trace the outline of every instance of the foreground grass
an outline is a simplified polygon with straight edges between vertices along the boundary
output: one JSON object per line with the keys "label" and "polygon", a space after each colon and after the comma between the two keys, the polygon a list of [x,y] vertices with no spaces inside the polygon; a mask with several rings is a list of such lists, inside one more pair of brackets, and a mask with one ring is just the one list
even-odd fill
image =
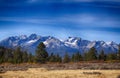
{"label": "foreground grass", "polygon": [[118,77],[120,74],[120,70],[48,70],[44,68],[29,68],[28,70],[24,71],[8,71],[5,73],[0,73],[0,78],[120,78],[120,77]]}

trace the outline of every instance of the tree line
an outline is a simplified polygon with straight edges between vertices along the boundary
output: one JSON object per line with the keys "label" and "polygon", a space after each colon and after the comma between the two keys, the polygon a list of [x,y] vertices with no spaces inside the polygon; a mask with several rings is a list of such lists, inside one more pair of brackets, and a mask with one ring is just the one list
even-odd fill
{"label": "tree line", "polygon": [[36,52],[35,50],[35,54],[32,54],[26,51],[22,51],[20,47],[17,47],[17,48],[13,50],[14,49],[10,49],[0,46],[0,63],[11,63],[15,64],[26,63],[48,63],[46,62],[55,63],[66,63],[73,62],[77,63],[75,62],[88,61],[97,61],[97,62],[101,61],[105,62],[103,61],[115,61],[120,62],[120,47],[119,45],[119,49],[117,53],[112,52],[114,53],[105,54],[103,50],[102,51],[98,53],[96,49],[93,47],[87,52],[86,52],[83,54],[79,53],[81,52],[76,52],[71,56],[66,52],[64,56],[62,57],[58,55],[60,54],[52,54],[54,53],[48,54],[48,52],[44,49],[46,48],[44,44],[41,42],[37,47]]}

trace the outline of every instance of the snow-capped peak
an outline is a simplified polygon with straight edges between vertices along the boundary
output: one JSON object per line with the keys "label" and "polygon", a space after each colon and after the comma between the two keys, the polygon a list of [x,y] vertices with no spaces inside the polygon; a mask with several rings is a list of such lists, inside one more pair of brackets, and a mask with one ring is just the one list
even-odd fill
{"label": "snow-capped peak", "polygon": [[13,48],[19,46],[20,46],[26,50],[28,50],[30,52],[35,52],[36,47],[37,47],[40,42],[43,42],[46,46],[47,51],[51,53],[51,52],[55,52],[53,53],[57,52],[59,54],[67,52],[76,52],[78,51],[83,52],[88,50],[93,47],[95,47],[96,48],[98,52],[102,50],[103,50],[107,53],[108,52],[117,52],[118,50],[118,44],[112,41],[112,42],[96,41],[94,41],[84,40],[78,37],[69,37],[69,38],[65,40],[61,40],[51,36],[40,36],[36,34],[31,34],[31,35],[27,37],[26,35],[17,36],[13,36],[8,38],[1,41],[0,42],[0,46],[3,46]]}
{"label": "snow-capped peak", "polygon": [[77,37],[70,37],[65,41],[71,42],[75,42],[79,40],[81,40],[81,38]]}
{"label": "snow-capped peak", "polygon": [[109,45],[111,45],[118,44],[112,41],[108,42],[105,42]]}
{"label": "snow-capped peak", "polygon": [[32,40],[39,38],[39,37],[41,37],[36,34],[31,34],[28,38]]}
{"label": "snow-capped peak", "polygon": [[20,35],[20,37],[19,35],[20,39],[26,39],[27,37],[27,35]]}

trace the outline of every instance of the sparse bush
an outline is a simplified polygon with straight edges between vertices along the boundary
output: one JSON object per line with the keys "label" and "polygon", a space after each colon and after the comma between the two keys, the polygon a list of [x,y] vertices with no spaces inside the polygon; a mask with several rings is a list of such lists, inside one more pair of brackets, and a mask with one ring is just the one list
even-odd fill
{"label": "sparse bush", "polygon": [[95,74],[100,75],[101,75],[101,72],[83,72],[83,74],[92,75],[97,75]]}
{"label": "sparse bush", "polygon": [[3,78],[1,75],[0,78]]}
{"label": "sparse bush", "polygon": [[117,78],[120,78],[120,75],[118,75]]}

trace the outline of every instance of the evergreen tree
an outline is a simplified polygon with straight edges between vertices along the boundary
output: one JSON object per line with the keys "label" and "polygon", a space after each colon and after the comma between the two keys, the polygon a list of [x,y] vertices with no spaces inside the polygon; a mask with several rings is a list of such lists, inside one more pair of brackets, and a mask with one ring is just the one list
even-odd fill
{"label": "evergreen tree", "polygon": [[71,60],[73,62],[77,62],[82,61],[82,55],[78,52],[74,54],[73,53]]}
{"label": "evergreen tree", "polygon": [[97,60],[97,50],[93,47],[87,52],[89,53],[85,53],[85,58],[88,62],[89,61]]}
{"label": "evergreen tree", "polygon": [[22,52],[20,47],[17,47],[16,50],[15,49],[13,56],[14,54],[14,63],[22,63]]}
{"label": "evergreen tree", "polygon": [[70,57],[67,52],[64,56],[63,61],[65,63],[71,62],[70,61]]}
{"label": "evergreen tree", "polygon": [[56,62],[57,62],[61,63],[62,61],[62,59],[59,55],[58,53],[56,56]]}
{"label": "evergreen tree", "polygon": [[84,52],[83,59],[84,61],[88,61],[88,52]]}
{"label": "evergreen tree", "polygon": [[49,62],[56,62],[56,58],[54,54],[52,52],[51,54],[48,59],[49,59]]}
{"label": "evergreen tree", "polygon": [[71,61],[74,62],[75,62],[75,54],[72,54],[72,56]]}
{"label": "evergreen tree", "polygon": [[118,48],[119,46],[117,57],[117,58],[120,62],[120,43],[119,45]]}
{"label": "evergreen tree", "polygon": [[4,53],[4,62],[14,63],[13,62],[13,51],[10,49],[6,49]]}
{"label": "evergreen tree", "polygon": [[28,61],[28,53],[25,51],[24,50],[22,57],[23,63],[27,63]]}
{"label": "evergreen tree", "polygon": [[58,55],[60,54],[54,55],[52,52],[51,55],[49,57],[49,62],[56,62],[61,63],[62,62],[62,58]]}
{"label": "evergreen tree", "polygon": [[45,63],[47,61],[48,55],[47,51],[45,50],[45,46],[42,42],[38,45],[35,56],[36,59],[35,59],[37,63]]}
{"label": "evergreen tree", "polygon": [[107,55],[107,60],[112,61],[112,60],[116,60],[118,58],[116,56],[118,55],[115,53],[111,53]]}
{"label": "evergreen tree", "polygon": [[4,61],[4,56],[5,48],[1,46],[0,47],[0,63],[3,63]]}
{"label": "evergreen tree", "polygon": [[103,49],[100,53],[98,58],[100,59],[98,60],[102,60],[105,61],[106,59],[106,54],[105,56]]}
{"label": "evergreen tree", "polygon": [[28,55],[28,62],[31,63],[35,62],[34,56],[30,53]]}
{"label": "evergreen tree", "polygon": [[78,51],[75,55],[75,62],[77,62],[82,61],[82,57],[80,53]]}

